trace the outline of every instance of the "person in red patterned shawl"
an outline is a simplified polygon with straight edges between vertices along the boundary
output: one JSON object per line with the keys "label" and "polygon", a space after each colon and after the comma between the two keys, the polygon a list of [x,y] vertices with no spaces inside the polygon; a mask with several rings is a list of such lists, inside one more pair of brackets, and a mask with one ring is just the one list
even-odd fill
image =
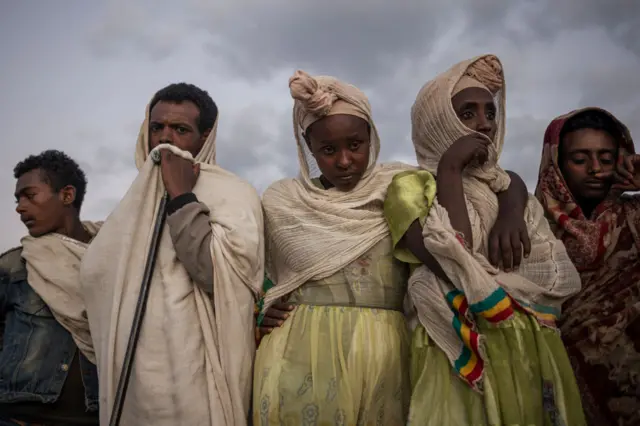
{"label": "person in red patterned shawl", "polygon": [[584,108],[559,117],[552,121],[546,131],[536,194],[546,211],[549,222],[557,237],[562,240],[582,279],[582,290],[565,304],[561,330],[579,385],[587,418],[591,425],[640,425],[640,265],[638,253],[640,238],[640,195],[623,194],[623,191],[640,191],[640,156],[636,155],[629,130],[609,112],[598,108]]}

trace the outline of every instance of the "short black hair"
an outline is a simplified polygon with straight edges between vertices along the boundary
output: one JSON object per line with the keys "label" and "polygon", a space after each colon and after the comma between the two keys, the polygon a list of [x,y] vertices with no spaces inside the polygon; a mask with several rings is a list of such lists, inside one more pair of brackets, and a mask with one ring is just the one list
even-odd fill
{"label": "short black hair", "polygon": [[18,179],[23,175],[33,170],[41,170],[44,181],[51,186],[53,191],[57,192],[66,186],[73,186],[76,191],[76,195],[73,205],[79,213],[83,203],[86,191],[87,182],[85,173],[75,161],[63,152],[56,150],[47,150],[37,155],[32,155],[17,164],[14,169],[14,178]]}
{"label": "short black hair", "polygon": [[582,129],[590,129],[603,131],[607,133],[618,143],[619,143],[622,136],[618,123],[606,113],[598,110],[588,110],[575,115],[568,119],[561,130],[560,137],[561,142],[567,134]]}
{"label": "short black hair", "polygon": [[158,91],[154,96],[150,104],[149,111],[159,102],[163,101],[165,102],[180,103],[187,101],[194,103],[199,108],[198,128],[201,134],[212,129],[218,114],[218,110],[217,106],[207,91],[205,91],[194,85],[183,82],[172,84]]}

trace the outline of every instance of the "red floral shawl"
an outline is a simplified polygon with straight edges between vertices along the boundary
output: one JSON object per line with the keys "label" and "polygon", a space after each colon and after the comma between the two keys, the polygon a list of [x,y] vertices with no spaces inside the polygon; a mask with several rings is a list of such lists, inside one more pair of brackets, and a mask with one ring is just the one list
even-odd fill
{"label": "red floral shawl", "polygon": [[558,151],[561,131],[567,120],[580,113],[589,110],[599,111],[608,115],[618,124],[623,137],[620,143],[619,156],[635,152],[632,139],[626,126],[620,122],[611,113],[598,108],[586,108],[570,112],[553,120],[546,130],[538,181],[535,194],[544,207],[551,225],[557,237],[563,241],[572,260],[580,272],[599,268],[616,247],[616,240],[619,235],[620,227],[633,227],[637,239],[637,223],[629,224],[625,219],[629,213],[635,213],[638,203],[632,202],[630,198],[620,197],[620,192],[614,192],[597,207],[590,218],[586,218],[567,187],[558,165]]}
{"label": "red floral shawl", "polygon": [[[624,196],[614,191],[597,207],[590,217],[586,218],[567,187],[558,165],[558,149],[561,130],[568,119],[588,109],[582,109],[559,117],[552,121],[545,134],[543,152],[535,195],[545,208],[549,222],[557,237],[565,243],[569,255],[579,271],[582,279],[582,291],[564,304],[564,315],[559,324],[581,394],[586,415],[590,424],[609,424],[632,425],[640,424],[640,397],[636,394],[637,380],[640,375],[640,262],[638,253],[640,222],[640,196]],[[618,124],[622,135],[619,148],[620,156],[635,152],[632,140],[627,128],[609,113],[597,108],[587,108],[607,113]]]}

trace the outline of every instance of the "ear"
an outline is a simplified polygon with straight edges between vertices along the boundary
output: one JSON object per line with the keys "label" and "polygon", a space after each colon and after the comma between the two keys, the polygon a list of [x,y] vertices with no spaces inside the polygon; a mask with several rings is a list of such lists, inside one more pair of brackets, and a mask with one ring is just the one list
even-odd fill
{"label": "ear", "polygon": [[72,206],[75,201],[76,197],[76,188],[70,185],[67,185],[59,191],[59,198],[62,203],[66,208]]}

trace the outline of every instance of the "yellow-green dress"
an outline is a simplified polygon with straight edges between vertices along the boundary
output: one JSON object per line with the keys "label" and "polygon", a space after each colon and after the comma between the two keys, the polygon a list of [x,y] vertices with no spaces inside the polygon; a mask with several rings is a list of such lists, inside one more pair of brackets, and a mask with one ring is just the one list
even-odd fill
{"label": "yellow-green dress", "polygon": [[[478,332],[484,336],[485,357],[482,393],[474,390],[460,378],[445,354],[429,337],[422,325],[416,324],[412,332],[410,373],[412,394],[408,424],[424,426],[512,425],[559,426],[581,426],[586,424],[576,382],[567,354],[557,330],[540,325],[536,319],[523,311],[516,311],[511,319],[497,323],[490,323],[479,316],[475,318]],[[393,240],[396,244],[416,219],[423,224],[436,192],[434,179],[427,171],[406,171],[395,176],[389,188],[385,202],[385,214],[389,222]],[[412,254],[398,248],[393,254],[414,267],[420,263]]]}
{"label": "yellow-green dress", "polygon": [[280,425],[302,426],[341,425],[406,425],[410,394],[408,370],[409,352],[409,337],[402,309],[408,277],[408,267],[393,258],[391,237],[387,237],[358,259],[326,279],[308,282],[290,295],[289,302],[297,305],[291,316],[279,327],[263,338],[256,355],[254,375],[253,426]]}

